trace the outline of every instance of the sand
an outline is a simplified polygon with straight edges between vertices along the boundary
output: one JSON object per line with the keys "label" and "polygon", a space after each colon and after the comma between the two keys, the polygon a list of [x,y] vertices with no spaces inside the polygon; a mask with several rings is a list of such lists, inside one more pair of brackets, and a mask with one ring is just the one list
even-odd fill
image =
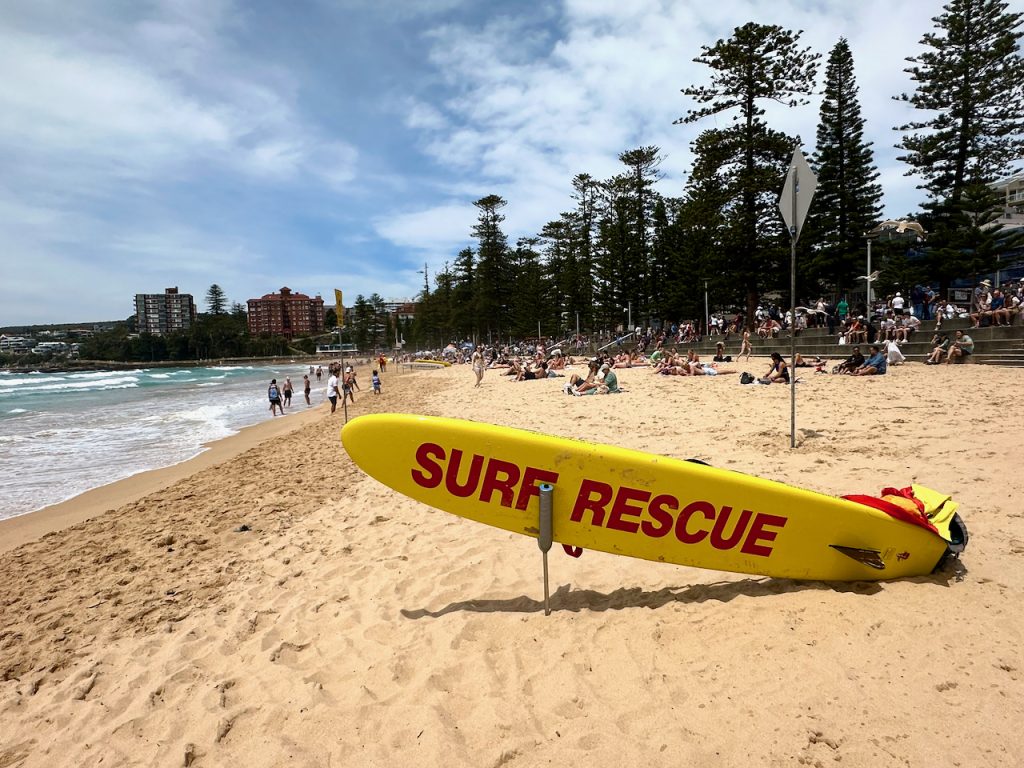
{"label": "sand", "polygon": [[[972,365],[932,368],[917,363],[873,380],[806,374],[798,390],[798,446],[789,448],[789,389],[740,385],[735,377],[663,378],[642,369],[619,370],[622,396],[567,398],[557,380],[511,383],[490,371],[478,390],[468,368],[385,373],[383,396],[360,393],[351,414],[388,410],[458,416],[708,462],[837,495],[920,481],[957,497],[972,537],[964,557],[933,576],[886,583],[802,583],[691,569],[590,552],[576,560],[551,552],[552,615],[542,612],[541,559],[534,541],[425,508],[368,478],[351,464],[337,439],[342,416],[317,407],[311,414],[261,425],[155,480],[138,476],[27,518],[0,560],[0,766],[613,766],[1008,766],[1024,755],[1022,669],[1024,558],[1019,394],[1024,371]],[[760,374],[767,366],[759,359],[744,367]]]}

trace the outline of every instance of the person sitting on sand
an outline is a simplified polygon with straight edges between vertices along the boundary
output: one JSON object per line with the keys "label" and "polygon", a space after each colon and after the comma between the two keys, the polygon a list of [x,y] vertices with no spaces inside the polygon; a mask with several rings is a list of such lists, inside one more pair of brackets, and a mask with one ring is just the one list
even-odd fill
{"label": "person sitting on sand", "polygon": [[870,375],[885,375],[887,367],[887,360],[885,355],[877,344],[873,344],[870,348],[872,353],[865,361],[863,365],[853,371],[853,375],[863,376]]}
{"label": "person sitting on sand", "polygon": [[865,359],[858,346],[854,346],[849,357],[833,369],[833,373],[838,374],[850,374],[862,365]]}
{"label": "person sitting on sand", "polygon": [[617,376],[612,369],[610,364],[606,362],[599,368],[599,384],[583,392],[579,391],[573,392],[578,396],[600,394],[611,394],[621,392],[618,383]]}
{"label": "person sitting on sand", "polygon": [[771,360],[769,371],[765,378],[761,380],[764,383],[790,383],[790,373],[787,365],[779,352],[772,352],[770,356]]}
{"label": "person sitting on sand", "polygon": [[588,373],[586,378],[573,374],[564,389],[567,394],[585,394],[598,386],[597,376],[600,365],[597,360],[591,360],[588,364]]}

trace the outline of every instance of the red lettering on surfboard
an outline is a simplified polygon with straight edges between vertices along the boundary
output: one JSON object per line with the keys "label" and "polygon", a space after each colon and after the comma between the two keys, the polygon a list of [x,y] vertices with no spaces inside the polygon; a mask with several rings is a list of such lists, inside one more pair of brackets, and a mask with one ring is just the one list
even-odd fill
{"label": "red lettering on surfboard", "polygon": [[435,488],[441,483],[444,474],[442,469],[435,459],[444,460],[446,455],[444,449],[434,443],[424,443],[417,448],[416,455],[416,461],[425,472],[420,471],[414,468],[411,472],[413,481],[425,488]]}
{"label": "red lettering on surfboard", "polygon": [[519,510],[527,510],[530,498],[535,496],[539,497],[539,484],[557,485],[558,473],[528,466],[523,470],[523,477],[515,507]]}
{"label": "red lettering on surfboard", "polygon": [[784,517],[742,509],[737,513],[729,504],[718,507],[710,501],[696,500],[685,505],[676,517],[673,513],[681,506],[679,500],[670,494],[660,494],[651,499],[651,492],[626,486],[615,488],[611,484],[584,478],[570,514],[570,521],[632,534],[640,533],[651,538],[660,538],[673,531],[680,542],[686,544],[698,544],[705,541],[713,548],[724,551],[737,549],[744,554],[769,558],[778,534],[789,520]]}
{"label": "red lettering on surfboard", "polygon": [[525,510],[528,506],[531,498],[539,496],[539,483],[557,484],[558,472],[529,466],[521,467],[515,463],[492,457],[488,458],[475,453],[468,455],[460,449],[454,447],[449,453],[442,447],[434,443],[423,443],[415,451],[416,466],[411,469],[411,478],[416,484],[427,489],[439,488],[443,484],[446,491],[455,498],[468,498],[476,494],[481,502],[490,504],[496,495],[499,505],[511,508],[514,501],[516,509]]}

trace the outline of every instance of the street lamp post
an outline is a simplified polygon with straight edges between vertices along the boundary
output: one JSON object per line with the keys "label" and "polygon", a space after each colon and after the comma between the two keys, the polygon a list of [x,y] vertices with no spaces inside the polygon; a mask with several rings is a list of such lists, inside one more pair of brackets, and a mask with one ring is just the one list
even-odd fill
{"label": "street lamp post", "polygon": [[927,234],[921,225],[917,222],[902,219],[883,221],[865,234],[867,245],[867,273],[859,279],[866,280],[866,300],[868,317],[870,320],[873,297],[872,283],[878,276],[880,270],[872,271],[872,241],[885,235],[886,241],[899,240],[924,240]]}
{"label": "street lamp post", "polygon": [[872,272],[871,268],[872,254],[872,237],[869,232],[867,239],[867,255],[866,278],[866,301],[869,318],[871,313],[872,299]]}

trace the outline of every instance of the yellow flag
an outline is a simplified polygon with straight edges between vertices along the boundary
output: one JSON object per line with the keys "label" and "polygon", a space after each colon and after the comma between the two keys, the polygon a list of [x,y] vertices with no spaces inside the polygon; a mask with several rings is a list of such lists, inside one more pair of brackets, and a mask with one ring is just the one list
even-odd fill
{"label": "yellow flag", "polygon": [[336,302],[336,314],[337,326],[340,328],[344,328],[344,311],[342,291],[338,289],[334,290]]}

